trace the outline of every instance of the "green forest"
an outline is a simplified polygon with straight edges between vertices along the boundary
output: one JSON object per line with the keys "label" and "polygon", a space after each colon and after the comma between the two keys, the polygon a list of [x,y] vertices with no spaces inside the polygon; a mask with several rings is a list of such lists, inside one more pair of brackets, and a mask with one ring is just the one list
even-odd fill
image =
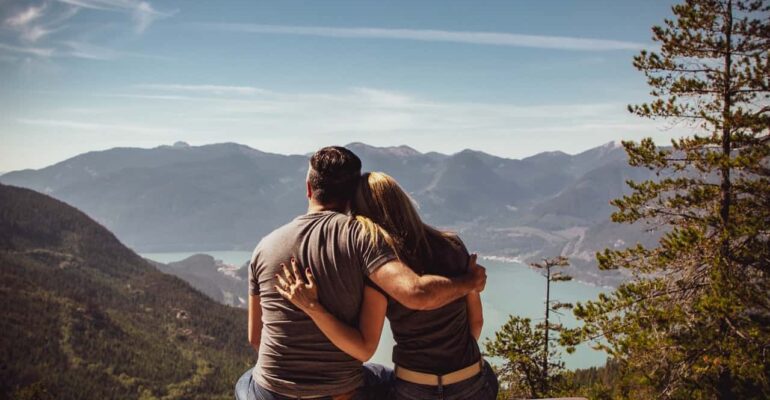
{"label": "green forest", "polygon": [[218,304],[179,279],[162,273],[124,246],[107,230],[74,208],[39,193],[0,184],[0,300],[3,305],[3,317],[0,321],[0,399],[87,399],[128,398],[203,399],[232,398],[234,381],[253,363],[255,356],[246,339],[246,311]]}

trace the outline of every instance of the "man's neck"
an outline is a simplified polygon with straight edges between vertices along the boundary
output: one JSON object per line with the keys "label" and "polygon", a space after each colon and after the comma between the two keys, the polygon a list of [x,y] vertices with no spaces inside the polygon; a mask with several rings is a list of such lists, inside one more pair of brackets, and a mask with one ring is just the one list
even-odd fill
{"label": "man's neck", "polygon": [[348,212],[347,211],[346,207],[340,207],[335,204],[322,204],[315,201],[311,199],[309,202],[307,214],[324,211],[334,211],[342,213]]}

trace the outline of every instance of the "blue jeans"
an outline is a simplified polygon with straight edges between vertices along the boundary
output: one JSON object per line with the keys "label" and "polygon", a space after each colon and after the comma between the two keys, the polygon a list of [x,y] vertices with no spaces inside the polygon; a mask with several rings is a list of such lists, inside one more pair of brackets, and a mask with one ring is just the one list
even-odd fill
{"label": "blue jeans", "polygon": [[[395,377],[393,370],[378,364],[370,363],[365,363],[363,367],[364,382],[364,386],[358,389],[353,396],[353,400],[386,400]],[[260,387],[252,377],[252,371],[248,370],[238,381],[235,388],[236,400],[296,400],[296,398],[287,396],[272,392],[264,388]],[[315,400],[331,400],[330,396],[313,399]]]}
{"label": "blue jeans", "polygon": [[495,400],[497,396],[499,385],[496,375],[488,363],[484,360],[484,366],[479,374],[467,380],[449,385],[439,386],[423,385],[412,383],[397,379],[391,391],[390,399],[395,400],[466,400],[470,399],[477,400]]}

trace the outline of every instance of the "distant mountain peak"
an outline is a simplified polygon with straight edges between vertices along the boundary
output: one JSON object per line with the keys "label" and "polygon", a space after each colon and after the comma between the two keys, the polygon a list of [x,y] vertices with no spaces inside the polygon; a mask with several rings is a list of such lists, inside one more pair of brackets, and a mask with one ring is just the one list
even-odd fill
{"label": "distant mountain peak", "polygon": [[188,148],[191,146],[186,142],[182,141],[178,141],[173,144],[173,147],[178,148]]}
{"label": "distant mountain peak", "polygon": [[479,156],[488,156],[495,157],[481,151],[470,149],[465,149],[461,151],[456,153],[451,157],[457,158],[458,157],[462,158],[465,157],[472,157],[476,158]]}
{"label": "distant mountain peak", "polygon": [[539,155],[548,156],[557,156],[561,157],[564,156],[568,156],[568,154],[564,152],[559,150],[554,150],[556,151],[546,151],[539,153]]}
{"label": "distant mountain peak", "polygon": [[352,142],[343,147],[349,148],[354,151],[366,151],[379,153],[402,157],[408,157],[422,155],[422,153],[411,147],[406,145],[394,146],[385,146],[381,147],[369,145],[361,142]]}

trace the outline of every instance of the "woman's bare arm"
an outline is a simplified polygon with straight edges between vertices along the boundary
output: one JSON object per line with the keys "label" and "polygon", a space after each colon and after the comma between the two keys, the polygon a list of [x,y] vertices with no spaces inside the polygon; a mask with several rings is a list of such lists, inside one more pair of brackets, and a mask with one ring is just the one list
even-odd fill
{"label": "woman's bare arm", "polygon": [[307,314],[334,345],[351,356],[363,362],[369,360],[377,349],[383,327],[387,305],[386,297],[371,287],[365,287],[362,306],[359,317],[359,325],[357,329],[342,322],[329,312],[318,300],[317,287],[310,269],[306,269],[307,285],[302,278],[297,267],[295,260],[292,260],[292,267],[291,271],[283,264],[284,276],[277,275],[278,283],[275,287],[281,295]]}
{"label": "woman's bare arm", "polygon": [[468,319],[472,336],[478,341],[483,327],[483,311],[479,292],[470,292],[466,297]]}

